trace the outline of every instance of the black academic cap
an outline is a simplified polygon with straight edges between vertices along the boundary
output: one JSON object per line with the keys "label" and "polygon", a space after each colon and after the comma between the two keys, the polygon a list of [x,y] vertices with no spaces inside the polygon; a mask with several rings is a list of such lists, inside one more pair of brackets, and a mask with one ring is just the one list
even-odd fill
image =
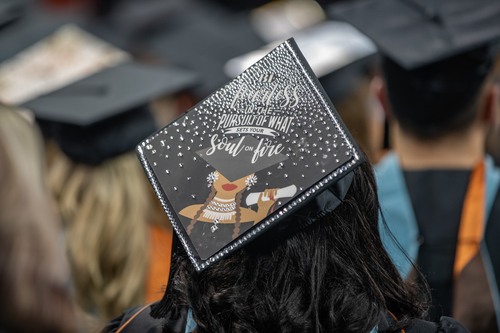
{"label": "black academic cap", "polygon": [[20,1],[15,8],[14,13],[19,12],[20,16],[4,28],[0,30],[0,63],[8,59],[47,36],[51,34],[63,25],[72,22],[73,18],[69,16],[58,15],[45,11],[34,3],[27,1]]}
{"label": "black academic cap", "polygon": [[146,107],[149,102],[158,97],[178,92],[194,84],[197,76],[192,72],[176,68],[162,68],[131,62],[108,68],[60,89],[26,102],[21,106],[32,111],[44,130],[44,134],[56,140],[67,155],[75,161],[95,165],[109,158],[131,150],[141,140],[156,129],[152,116]]}
{"label": "black academic cap", "polygon": [[418,68],[489,44],[500,37],[500,0],[444,0],[440,1],[428,0],[363,0],[343,3],[331,6],[328,11],[334,18],[338,18],[348,21],[372,39],[377,45],[382,53],[407,70]]}
{"label": "black academic cap", "polygon": [[129,60],[129,55],[125,52],[85,31],[75,24],[65,24],[41,40],[23,50],[0,65],[0,99],[3,103],[18,105],[42,95],[46,94],[99,71],[106,67],[110,67]]}
{"label": "black academic cap", "polygon": [[18,19],[22,17],[25,12],[25,8],[26,4],[22,1],[18,0],[2,0],[0,3],[0,29],[1,29],[16,21]]}
{"label": "black academic cap", "polygon": [[227,82],[230,78],[225,73],[223,68],[227,60],[262,46],[264,43],[254,30],[247,14],[243,12],[237,13],[226,11],[200,0],[192,10],[168,22],[163,29],[157,28],[155,33],[149,34],[148,38],[144,37],[144,44],[147,44],[153,54],[171,64],[191,69],[200,74],[200,83],[193,91],[200,99],[205,97]]}

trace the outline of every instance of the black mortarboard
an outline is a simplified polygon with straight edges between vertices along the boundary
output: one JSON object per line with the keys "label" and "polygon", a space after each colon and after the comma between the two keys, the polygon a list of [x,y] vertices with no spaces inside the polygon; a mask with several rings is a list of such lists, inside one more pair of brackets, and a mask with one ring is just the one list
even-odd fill
{"label": "black mortarboard", "polygon": [[230,79],[224,72],[223,68],[226,61],[233,57],[253,50],[265,44],[254,31],[249,18],[245,13],[231,13],[204,1],[198,1],[189,12],[183,13],[167,22],[165,27],[157,29],[144,38],[143,44],[148,46],[152,53],[169,63],[196,71],[200,76],[200,84],[193,91],[200,99],[205,97],[224,84]]}
{"label": "black mortarboard", "polygon": [[66,154],[75,161],[95,165],[109,158],[132,150],[139,141],[156,129],[152,116],[145,106],[155,98],[177,92],[194,84],[196,75],[190,71],[174,68],[163,68],[130,62],[108,68],[74,83],[25,103],[21,106],[34,112],[46,135],[56,140]]}
{"label": "black mortarboard", "polygon": [[19,0],[2,0],[0,3],[0,29],[1,29],[16,21],[17,19],[21,18],[24,13],[26,8],[25,9],[26,4]]}
{"label": "black mortarboard", "polygon": [[[316,220],[321,214],[329,211],[338,205],[347,191],[352,177],[344,177],[362,161],[362,156],[314,74],[292,38],[278,46],[251,67],[209,96],[176,120],[142,142],[137,149],[142,164],[180,240],[197,270],[201,270],[253,240],[270,230],[277,231],[280,235]],[[299,209],[298,215],[291,215]],[[307,211],[301,210],[308,205]]]}
{"label": "black mortarboard", "polygon": [[334,18],[338,18],[348,21],[372,39],[379,48],[380,52],[407,70],[418,68],[489,44],[500,37],[500,0],[444,0],[440,1],[428,0],[370,0],[368,1],[356,1],[330,6],[330,13]]}
{"label": "black mortarboard", "polygon": [[68,16],[64,17],[60,15],[55,15],[44,10],[31,1],[20,1],[11,9],[16,14],[20,14],[17,18],[0,30],[0,63],[10,58],[26,48],[32,45],[55,31],[62,25],[71,22],[72,19]]}
{"label": "black mortarboard", "polygon": [[27,47],[0,65],[0,101],[9,104],[19,105],[38,96],[51,92],[97,72],[104,68],[114,66],[121,62],[129,60],[129,55],[125,52],[87,32],[74,24],[64,24],[51,33],[35,43]]}

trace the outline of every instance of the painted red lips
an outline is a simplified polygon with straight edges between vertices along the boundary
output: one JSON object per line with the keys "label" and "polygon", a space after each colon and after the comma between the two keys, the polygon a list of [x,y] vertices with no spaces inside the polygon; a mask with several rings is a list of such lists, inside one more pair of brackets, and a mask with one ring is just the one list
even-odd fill
{"label": "painted red lips", "polygon": [[223,184],[222,187],[225,191],[231,191],[237,188],[238,186],[234,184],[230,183],[226,184]]}

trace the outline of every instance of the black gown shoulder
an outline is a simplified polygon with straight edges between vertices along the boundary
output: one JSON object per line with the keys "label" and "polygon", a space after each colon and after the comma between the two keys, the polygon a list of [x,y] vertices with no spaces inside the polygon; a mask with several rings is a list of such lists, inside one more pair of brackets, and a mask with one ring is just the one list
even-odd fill
{"label": "black gown shoulder", "polygon": [[433,322],[415,319],[409,327],[404,331],[407,333],[466,333],[470,333],[469,330],[453,318],[442,316],[439,322]]}
{"label": "black gown shoulder", "polygon": [[119,331],[125,333],[125,332],[158,333],[162,332],[164,321],[163,319],[155,319],[150,315],[151,307],[150,305],[142,307],[135,307],[126,311],[121,315],[112,320],[102,329],[101,333],[116,333]]}
{"label": "black gown shoulder", "polygon": [[[171,332],[180,333],[184,333],[186,329],[187,317],[187,309],[181,311],[180,315],[173,319],[168,320],[164,318],[156,319],[150,315],[151,305],[141,307],[136,307],[126,311],[120,316],[110,321],[103,329],[100,333],[162,333],[164,327],[166,324]],[[403,331],[406,333],[470,333],[470,331],[453,318],[443,316],[438,323],[416,319]],[[391,320],[388,315],[380,322],[378,332],[383,332],[388,330]]]}

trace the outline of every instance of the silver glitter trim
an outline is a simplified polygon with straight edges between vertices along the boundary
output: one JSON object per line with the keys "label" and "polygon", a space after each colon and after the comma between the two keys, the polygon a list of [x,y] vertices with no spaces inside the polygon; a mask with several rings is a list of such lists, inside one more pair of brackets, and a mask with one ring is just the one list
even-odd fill
{"label": "silver glitter trim", "polygon": [[172,225],[174,230],[179,238],[181,242],[196,270],[199,271],[203,269],[199,264],[194,254],[191,250],[189,244],[184,237],[181,228],[178,224],[163,195],[161,189],[160,185],[156,179],[152,170],[149,164],[144,155],[143,147],[151,140],[156,137],[159,133],[157,134],[150,138],[149,138],[142,144],[137,147],[137,151],[139,156],[139,159],[144,168],[146,172],[147,177],[152,185],[155,192],[160,201],[162,206],[170,221]]}

